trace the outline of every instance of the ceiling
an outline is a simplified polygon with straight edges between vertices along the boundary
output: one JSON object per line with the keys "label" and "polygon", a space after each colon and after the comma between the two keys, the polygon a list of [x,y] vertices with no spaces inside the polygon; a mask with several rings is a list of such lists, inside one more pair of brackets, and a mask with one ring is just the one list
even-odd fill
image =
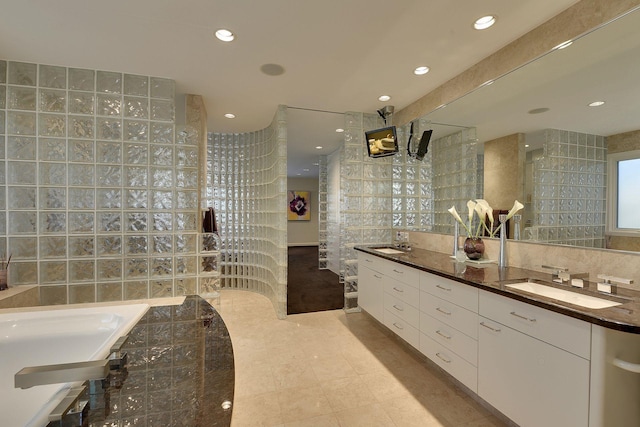
{"label": "ceiling", "polygon": [[[266,127],[271,121],[278,105],[290,105],[288,120],[288,172],[290,176],[317,176],[317,155],[334,151],[343,138],[334,131],[343,124],[341,113],[347,111],[374,112],[386,105],[401,109],[502,47],[574,4],[577,0],[546,0],[524,1],[502,0],[458,0],[454,2],[439,0],[326,0],[322,1],[276,0],[265,1],[245,0],[1,0],[0,31],[0,59],[96,69],[171,78],[176,80],[176,92],[203,95],[208,114],[209,131],[229,133],[253,131]],[[488,14],[497,15],[498,22],[488,30],[476,31],[472,26],[475,19]],[[219,28],[231,29],[238,36],[232,43],[221,43],[212,34]],[[279,76],[270,76],[259,71],[263,64],[280,64],[286,72]],[[424,76],[415,76],[412,70],[421,65],[429,66],[432,70]],[[392,99],[384,104],[376,99],[384,93]],[[224,119],[224,113],[235,113],[236,119]]]}

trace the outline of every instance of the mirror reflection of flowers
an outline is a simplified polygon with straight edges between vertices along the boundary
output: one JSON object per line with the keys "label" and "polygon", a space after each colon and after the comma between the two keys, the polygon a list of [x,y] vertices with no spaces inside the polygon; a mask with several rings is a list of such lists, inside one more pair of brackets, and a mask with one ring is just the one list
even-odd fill
{"label": "mirror reflection of flowers", "polygon": [[302,197],[299,195],[295,195],[295,197],[291,199],[289,203],[289,207],[290,211],[295,213],[299,216],[304,216],[307,211],[307,202],[304,197]]}
{"label": "mirror reflection of flowers", "polygon": [[[467,233],[467,237],[478,239],[482,234],[483,230],[487,232],[490,237],[494,237],[499,231],[503,225],[502,223],[494,229],[494,223],[493,210],[486,200],[482,199],[476,199],[475,201],[471,200],[467,201],[468,215],[468,221],[464,221],[453,206],[448,210],[463,227]],[[523,208],[523,204],[516,200],[513,206],[508,213],[505,222]],[[473,226],[474,215],[477,215],[479,220],[476,227]],[[486,221],[487,216],[489,219],[489,226],[487,226]]]}

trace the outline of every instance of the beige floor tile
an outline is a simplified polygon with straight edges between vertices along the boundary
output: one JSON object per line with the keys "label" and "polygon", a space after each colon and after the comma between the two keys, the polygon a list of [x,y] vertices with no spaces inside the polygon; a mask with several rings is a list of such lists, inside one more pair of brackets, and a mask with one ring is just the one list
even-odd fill
{"label": "beige floor tile", "polygon": [[380,404],[369,405],[340,411],[335,414],[341,426],[350,427],[392,427],[396,426],[392,419],[385,412]]}
{"label": "beige floor tile", "polygon": [[341,427],[336,417],[333,414],[310,418],[305,420],[295,421],[285,424],[285,427]]}
{"label": "beige floor tile", "polygon": [[275,427],[283,424],[277,393],[267,393],[265,394],[255,395],[247,397],[235,397],[234,404],[232,419],[232,427]]}
{"label": "beige floor tile", "polygon": [[391,373],[379,371],[367,374],[361,375],[362,380],[376,398],[378,402],[411,395],[406,386]]}
{"label": "beige floor tile", "polygon": [[397,426],[408,427],[449,427],[445,419],[439,420],[429,409],[425,407],[423,403],[414,396],[406,396],[385,401],[382,406],[385,411]]}
{"label": "beige floor tile", "polygon": [[320,381],[327,381],[335,379],[355,377],[359,374],[355,371],[351,366],[345,357],[340,354],[322,357],[318,357],[311,360],[310,364],[317,377]]}
{"label": "beige floor tile", "polygon": [[283,422],[288,423],[304,420],[324,415],[328,415],[332,413],[332,409],[320,385],[311,387],[282,390],[278,392],[278,398],[282,414]]}
{"label": "beige floor tile", "polygon": [[321,381],[320,384],[334,412],[377,403],[377,400],[359,376],[355,377],[342,378],[329,381]]}
{"label": "beige floor tile", "polygon": [[277,390],[281,390],[291,388],[299,388],[308,387],[314,385],[319,385],[318,379],[312,368],[308,363],[297,362],[295,363],[280,364],[271,368],[271,370]]}
{"label": "beige floor tile", "polygon": [[265,393],[274,392],[277,390],[274,378],[270,368],[266,363],[261,363],[250,366],[246,366],[236,369],[235,382],[235,395],[238,397],[243,397]]}

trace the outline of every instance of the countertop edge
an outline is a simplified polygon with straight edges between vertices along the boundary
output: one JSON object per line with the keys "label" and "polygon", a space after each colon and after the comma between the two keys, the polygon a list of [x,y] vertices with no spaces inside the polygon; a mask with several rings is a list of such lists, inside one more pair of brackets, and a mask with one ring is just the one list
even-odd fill
{"label": "countertop edge", "polygon": [[[404,265],[449,279],[512,299],[594,324],[610,329],[636,334],[640,334],[640,317],[637,323],[630,323],[605,317],[599,317],[586,311],[580,311],[564,304],[560,301],[556,302],[546,301],[504,289],[498,288],[495,282],[489,283],[475,281],[463,278],[424,263],[407,259],[407,255],[414,253],[414,251],[404,253],[400,255],[392,255],[379,252],[368,246],[354,246],[355,250]],[[527,277],[541,277],[545,275],[536,271],[511,267],[506,267],[503,271],[522,272],[514,276],[523,275]],[[493,269],[495,273],[500,270],[496,264],[480,266],[469,266],[473,268]],[[417,250],[421,253],[441,257],[449,257],[445,254],[423,250]],[[640,294],[636,299],[628,304],[640,304]],[[451,260],[451,264],[455,264],[455,260]]]}

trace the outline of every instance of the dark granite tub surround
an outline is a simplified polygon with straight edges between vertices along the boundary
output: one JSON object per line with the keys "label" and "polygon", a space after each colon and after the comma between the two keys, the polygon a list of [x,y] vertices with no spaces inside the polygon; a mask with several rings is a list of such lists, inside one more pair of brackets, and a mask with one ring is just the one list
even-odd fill
{"label": "dark granite tub surround", "polygon": [[92,407],[89,413],[89,426],[98,427],[129,425],[156,426],[168,427],[173,426],[195,427],[204,426],[230,426],[234,391],[234,363],[232,345],[226,326],[217,311],[200,296],[187,296],[182,305],[152,307],[131,331],[123,349],[128,355],[127,372],[113,375],[105,393],[91,396]]}
{"label": "dark granite tub surround", "polygon": [[[459,263],[446,254],[416,248],[401,254],[384,254],[370,247],[358,246],[356,250],[396,262],[492,292],[608,328],[640,334],[640,291],[618,287],[613,296],[597,292],[595,283],[585,282],[585,289],[572,288],[567,285],[556,285],[552,283],[550,274],[513,267],[498,268],[497,264],[474,265],[469,263]],[[518,283],[529,279],[540,280],[548,285],[606,299],[614,300],[622,304],[608,308],[592,309],[508,288],[506,284]]]}

